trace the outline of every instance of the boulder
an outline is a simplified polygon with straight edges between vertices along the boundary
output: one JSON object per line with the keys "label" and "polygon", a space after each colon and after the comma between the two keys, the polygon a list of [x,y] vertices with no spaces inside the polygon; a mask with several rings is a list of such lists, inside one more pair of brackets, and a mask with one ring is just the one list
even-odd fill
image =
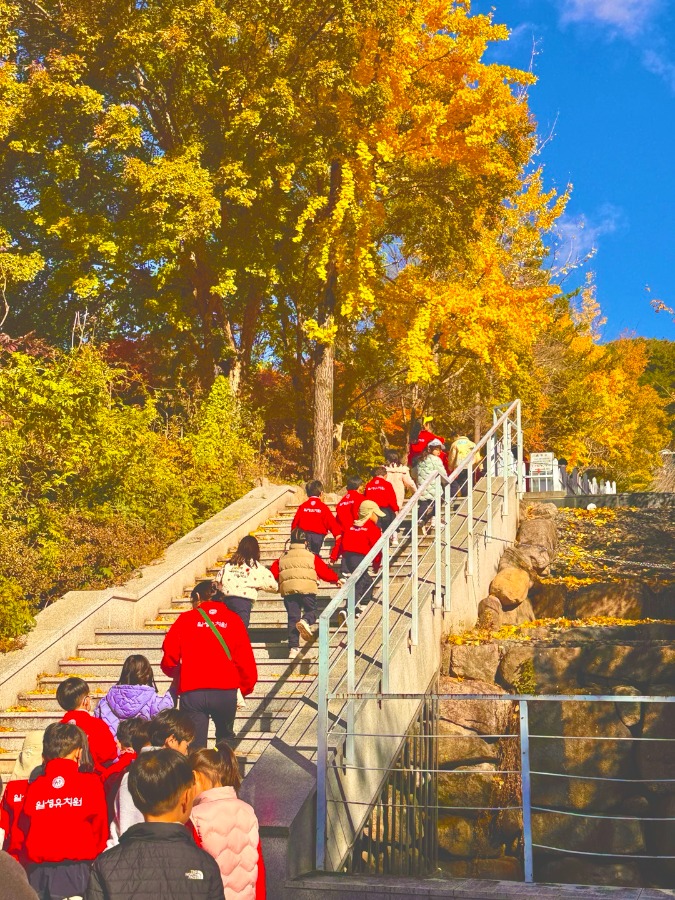
{"label": "boulder", "polygon": [[533,545],[543,547],[547,552],[551,562],[556,558],[558,546],[558,538],[556,525],[554,519],[539,517],[522,521],[517,533],[517,545]]}
{"label": "boulder", "polygon": [[488,822],[481,821],[481,827],[477,827],[475,819],[454,815],[439,815],[437,828],[439,849],[447,856],[463,858],[476,857],[492,858],[502,856],[504,851],[503,845],[493,844],[490,839],[491,830]]}
{"label": "boulder", "polygon": [[527,693],[577,693],[580,672],[582,651],[577,647],[556,647],[531,643],[505,642],[501,646],[503,654],[498,671],[498,678],[506,687],[523,692],[523,681],[534,682],[527,685]]}
{"label": "boulder", "polygon": [[[639,776],[644,779],[672,779],[668,782],[651,782],[644,785],[650,794],[675,796],[675,743],[667,744],[659,740],[652,742],[643,740],[639,742],[637,753]],[[675,704],[646,703],[643,715],[642,738],[675,739]],[[664,695],[668,690],[672,695],[672,687],[665,685],[655,685],[651,693]]]}
{"label": "boulder", "polygon": [[440,766],[437,781],[437,791],[439,815],[448,816],[463,816],[476,818],[482,815],[483,811],[491,807],[493,794],[498,787],[496,781],[497,765],[485,762],[474,765],[449,768]]}
{"label": "boulder", "polygon": [[520,625],[529,622],[535,621],[536,617],[531,603],[529,599],[525,599],[520,605],[512,609],[502,611],[501,625]]}
{"label": "boulder", "polygon": [[[657,856],[671,856],[675,855],[675,794],[653,797],[653,804],[649,815],[664,819],[670,819],[670,821],[656,821],[646,823],[646,830],[649,854]],[[675,859],[663,859],[653,862],[654,882],[663,887],[672,887],[675,883]]]}
{"label": "boulder", "polygon": [[641,882],[641,875],[639,865],[635,862],[595,861],[573,856],[561,856],[539,862],[535,858],[535,880],[549,883],[615,886],[639,886]]}
{"label": "boulder", "polygon": [[[506,732],[511,714],[511,703],[497,700],[472,700],[450,699],[439,701],[439,716],[447,721],[484,735],[498,735]],[[459,682],[448,677],[440,677],[440,693],[463,694],[494,694],[496,698],[506,692],[495,684],[476,680],[466,680]]]}
{"label": "boulder", "polygon": [[465,645],[453,646],[451,650],[448,674],[455,677],[490,682],[494,682],[499,662],[499,647],[493,643],[487,643],[475,646]]}
{"label": "boulder", "polygon": [[504,610],[512,609],[522,603],[527,597],[532,582],[528,572],[519,568],[509,567],[500,570],[490,584],[489,594],[499,599]]}
{"label": "boulder", "polygon": [[541,545],[521,543],[517,545],[520,557],[527,562],[529,569],[540,575],[548,575],[550,572],[550,566],[553,559],[549,550]]}
{"label": "boulder", "polygon": [[480,601],[478,608],[478,618],[477,627],[482,630],[495,631],[499,629],[501,625],[502,609],[500,601],[495,597],[490,596]]}
{"label": "boulder", "polygon": [[438,736],[438,764],[445,768],[448,764],[455,765],[459,764],[470,765],[486,762],[496,763],[499,758],[499,746],[497,740],[484,740],[473,731],[450,722],[440,716],[438,720],[437,732]]}
{"label": "boulder", "polygon": [[538,502],[534,503],[529,503],[526,501],[523,505],[521,519],[533,519],[540,518],[555,519],[559,514],[558,507],[553,503]]}
{"label": "boulder", "polygon": [[593,616],[603,616],[627,619],[657,618],[665,616],[665,610],[657,609],[656,595],[650,586],[639,581],[627,580],[613,583],[584,585],[569,595],[565,605],[565,614],[571,618],[583,618]]}
{"label": "boulder", "polygon": [[[668,680],[675,681],[675,647],[644,644],[635,644],[627,645],[607,643],[603,644],[588,644],[584,649],[582,665],[591,679],[598,679],[602,682],[610,682],[635,685],[644,689],[649,693],[655,693],[651,685],[659,682],[665,683],[664,693],[672,693],[672,687],[667,686]],[[606,691],[612,693],[613,689]]]}
{"label": "boulder", "polygon": [[595,852],[612,855],[645,854],[646,844],[643,825],[640,821],[628,819],[603,819],[565,814],[553,811],[542,812],[534,810],[532,814],[532,825],[533,843],[569,851],[585,851],[591,848]]}
{"label": "boulder", "polygon": [[[642,704],[638,703],[617,702],[616,707],[617,713],[622,722],[629,728],[633,728],[639,725],[642,719]],[[640,695],[641,691],[630,685],[620,685],[613,685],[612,693],[623,696],[635,696]]]}
{"label": "boulder", "polygon": [[508,568],[519,568],[525,570],[532,577],[535,570],[528,554],[521,552],[520,548],[514,546],[505,548],[498,565],[498,571]]}
{"label": "boulder", "polygon": [[482,858],[461,860],[447,860],[439,859],[439,868],[443,874],[455,879],[482,879],[504,881],[523,881],[522,863],[520,859],[505,856],[495,859],[486,859]]}
{"label": "boulder", "polygon": [[565,604],[567,596],[567,589],[564,585],[558,584],[548,584],[540,582],[535,582],[530,591],[529,596],[537,618],[559,618],[564,616],[565,612]]}

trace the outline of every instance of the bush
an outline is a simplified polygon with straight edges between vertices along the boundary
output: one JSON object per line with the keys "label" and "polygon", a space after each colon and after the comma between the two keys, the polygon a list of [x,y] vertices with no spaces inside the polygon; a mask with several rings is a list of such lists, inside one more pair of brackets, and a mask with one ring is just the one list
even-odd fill
{"label": "bush", "polygon": [[35,622],[31,605],[25,598],[20,584],[11,579],[6,579],[0,576],[0,652],[5,652],[21,645],[19,639],[34,627]]}

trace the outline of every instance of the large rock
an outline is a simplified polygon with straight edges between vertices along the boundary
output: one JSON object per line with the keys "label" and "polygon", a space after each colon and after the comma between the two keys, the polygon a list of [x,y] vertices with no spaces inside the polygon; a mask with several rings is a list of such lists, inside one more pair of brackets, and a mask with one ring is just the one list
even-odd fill
{"label": "large rock", "polygon": [[[498,735],[506,732],[511,714],[511,703],[497,700],[472,700],[451,699],[439,701],[439,716],[447,721],[484,735]],[[492,694],[496,697],[507,693],[495,684],[476,680],[457,681],[448,677],[440,677],[440,692],[459,695],[474,694]]]}
{"label": "large rock", "polygon": [[438,760],[439,766],[446,767],[447,764],[456,765],[460,764],[471,765],[486,762],[496,763],[499,758],[499,749],[498,740],[487,740],[477,735],[474,731],[449,722],[441,716],[438,721]]}
{"label": "large rock", "polygon": [[509,610],[502,610],[501,625],[520,625],[529,622],[535,621],[536,617],[529,598],[526,598],[523,602],[516,607]]}
{"label": "large rock", "polygon": [[553,557],[548,549],[538,544],[533,544],[519,543],[516,548],[520,557],[527,563],[528,569],[540,575],[548,575],[550,572],[550,567]]}
{"label": "large rock", "polygon": [[548,554],[550,562],[556,558],[558,546],[557,528],[554,520],[547,518],[539,517],[522,521],[517,536],[517,545],[532,545],[542,547]]}
{"label": "large rock", "polygon": [[478,828],[475,819],[456,815],[445,815],[439,814],[438,823],[438,837],[439,849],[449,856],[463,858],[483,857],[487,858],[503,856],[504,850],[504,844],[495,844],[490,839],[490,833],[489,822],[482,822]]}
{"label": "large rock", "polygon": [[668,682],[675,683],[675,647],[644,644],[626,645],[606,643],[608,644],[589,644],[584,649],[582,665],[589,677],[604,682],[613,682],[621,684],[629,684],[644,688],[649,694],[654,692],[650,686],[659,681],[665,685],[664,693],[672,693],[672,688],[667,686]]}
{"label": "large rock", "polygon": [[529,593],[529,598],[536,614],[536,618],[559,618],[565,616],[565,605],[567,597],[567,588],[561,584],[550,584],[539,582],[535,582]]}
{"label": "large rock", "polygon": [[[530,735],[553,736],[545,738],[532,737],[530,745],[531,770],[550,774],[532,776],[532,805],[551,808],[605,812],[631,794],[631,785],[589,779],[598,778],[630,779],[635,777],[633,758],[634,743],[630,731],[618,716],[615,703],[574,701],[530,703]],[[594,737],[613,738],[617,740],[593,740]],[[559,741],[559,736],[575,739]]]}
{"label": "large rock", "polygon": [[535,876],[537,881],[550,883],[613,886],[621,887],[637,886],[641,885],[641,875],[639,865],[633,862],[597,861],[581,858],[577,856],[560,856],[553,859],[549,858],[540,862],[535,859]]}
{"label": "large rock", "polygon": [[478,817],[486,810],[493,806],[492,799],[499,787],[497,769],[495,764],[485,762],[474,765],[449,768],[439,766],[438,783],[438,803],[439,815],[447,816]]}
{"label": "large rock", "polygon": [[523,503],[521,519],[523,520],[540,518],[555,519],[559,514],[558,507],[553,503],[540,502],[532,503],[526,501]]}
{"label": "large rock", "polygon": [[[577,647],[555,647],[530,643],[504,642],[501,646],[503,655],[498,670],[498,679],[508,688],[522,692],[546,694],[551,693],[575,693],[578,689],[578,680],[580,673],[582,650]],[[527,689],[523,690],[524,682]]]}
{"label": "large rock", "polygon": [[439,858],[439,867],[442,873],[454,879],[481,879],[503,881],[523,881],[523,873],[521,860],[514,857],[502,857],[497,859],[460,859],[448,861]]}
{"label": "large rock", "polygon": [[550,811],[543,812],[534,810],[532,814],[532,825],[533,843],[569,851],[585,851],[591,848],[595,852],[613,855],[643,854],[647,851],[642,822],[629,819],[603,819],[571,815]]}
{"label": "large rock", "polygon": [[[675,793],[669,796],[658,796],[654,798],[650,815],[656,818],[667,819],[671,821],[655,821],[646,823],[646,830],[649,854],[657,856],[675,856]],[[675,859],[662,859],[653,862],[654,882],[663,887],[672,887],[675,883]]]}
{"label": "large rock", "polygon": [[[675,704],[657,703],[644,704],[642,738],[667,739],[673,740],[673,743],[666,743],[661,740],[639,742],[637,753],[639,774],[642,779],[670,779],[671,781],[651,782],[644,785],[651,794],[670,795],[675,796]],[[664,694],[669,690],[667,685],[654,685],[653,693]]]}
{"label": "large rock", "polygon": [[510,567],[500,570],[490,584],[489,594],[499,599],[504,610],[512,609],[522,603],[527,597],[532,581],[527,571],[518,568]]}
{"label": "large rock", "polygon": [[[616,707],[617,713],[622,722],[629,728],[635,728],[641,723],[643,710],[641,703],[616,702]],[[635,696],[640,695],[641,691],[631,685],[614,685],[611,693],[624,696]]]}
{"label": "large rock", "polygon": [[466,645],[456,645],[451,648],[448,674],[455,677],[490,682],[494,682],[499,662],[499,650],[497,645],[493,643],[487,643],[476,646]]}
{"label": "large rock", "polygon": [[649,585],[636,581],[621,581],[604,584],[584,585],[568,596],[565,606],[565,614],[571,618],[586,618],[592,616],[605,616],[632,620],[637,619],[666,617],[667,613],[656,601],[656,595]]}
{"label": "large rock", "polygon": [[478,618],[477,627],[482,630],[491,631],[497,631],[501,626],[502,614],[503,612],[501,603],[498,598],[490,596],[480,601],[478,608]]}

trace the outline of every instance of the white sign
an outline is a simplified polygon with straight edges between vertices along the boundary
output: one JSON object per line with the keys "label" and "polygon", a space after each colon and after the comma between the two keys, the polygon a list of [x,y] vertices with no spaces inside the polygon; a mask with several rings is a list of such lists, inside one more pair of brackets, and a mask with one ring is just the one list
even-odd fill
{"label": "white sign", "polygon": [[541,477],[552,477],[554,470],[555,455],[551,452],[543,453],[530,453],[530,476]]}

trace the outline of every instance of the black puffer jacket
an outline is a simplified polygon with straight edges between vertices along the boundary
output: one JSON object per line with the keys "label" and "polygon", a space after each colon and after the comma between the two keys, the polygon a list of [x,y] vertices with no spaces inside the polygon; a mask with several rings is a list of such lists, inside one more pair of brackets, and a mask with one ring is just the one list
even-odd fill
{"label": "black puffer jacket", "polygon": [[121,837],[119,845],[103,853],[94,863],[86,900],[197,900],[224,900],[224,889],[218,865],[212,857],[196,846],[192,837],[183,825],[170,823],[146,823],[131,826]]}

